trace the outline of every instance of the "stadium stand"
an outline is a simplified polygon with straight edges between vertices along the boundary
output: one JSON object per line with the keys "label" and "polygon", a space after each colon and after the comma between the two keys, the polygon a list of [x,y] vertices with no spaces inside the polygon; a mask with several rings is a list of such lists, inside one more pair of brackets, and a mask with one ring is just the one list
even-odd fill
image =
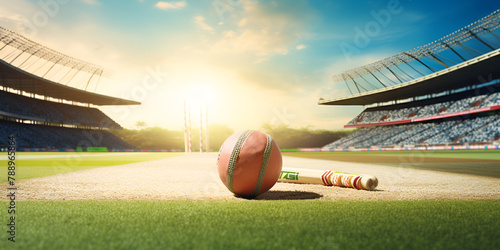
{"label": "stadium stand", "polygon": [[493,121],[489,124],[487,124],[480,128],[475,130],[459,139],[458,143],[459,142],[463,143],[478,142],[487,142],[491,141],[498,140],[500,139],[500,119],[494,120],[493,118]]}
{"label": "stadium stand", "polygon": [[[104,130],[69,128],[67,128],[43,125],[23,124],[4,120],[0,120],[0,134],[1,138],[8,138],[8,136],[15,135],[16,139],[16,144],[18,148],[32,148],[55,149],[74,149],[78,147],[86,148],[87,147],[106,147],[110,150],[117,149],[133,149],[135,147],[125,142],[108,131]],[[8,140],[0,140],[0,148],[4,148],[8,147]]]}
{"label": "stadium stand", "polygon": [[420,101],[397,105],[369,108],[353,119],[348,123],[349,125],[358,124],[368,124],[381,122],[396,121],[434,116],[441,114],[447,114],[454,113],[488,107],[496,106],[500,105],[500,92],[494,92],[487,94],[483,94],[475,95],[478,93],[485,93],[489,91],[500,91],[500,84],[497,83],[480,88],[466,91],[458,93],[435,98],[428,99],[424,101]]}
{"label": "stadium stand", "polygon": [[329,99],[320,98],[319,105],[363,105],[368,107],[343,127],[357,129],[347,136],[325,146],[324,150],[369,149],[396,149],[402,147],[427,147],[456,145],[462,148],[472,145],[494,145],[498,148],[500,136],[500,71],[498,67],[500,63],[500,36],[494,33],[500,25],[500,9],[491,14],[461,29],[433,42],[409,51],[399,53],[393,56],[334,75],[333,80],[345,83],[352,95],[344,97]]}
{"label": "stadium stand", "polygon": [[347,148],[351,147],[358,148],[368,148],[373,146],[382,147],[392,147],[397,146],[402,147],[420,145],[437,145],[441,144],[490,142],[496,140],[500,137],[500,114],[492,114],[494,115],[479,116],[472,118],[463,118],[457,117],[452,120],[443,120],[410,124],[381,126],[373,127],[362,127],[345,137],[339,140],[324,146],[327,148]]}
{"label": "stadium stand", "polygon": [[[87,91],[90,85],[94,84],[96,90],[101,76],[105,77],[111,74],[97,65],[68,56],[37,43],[15,32],[0,27],[0,56],[0,137],[15,136],[18,148],[55,151],[74,151],[78,149],[86,150],[90,147],[106,148],[108,150],[118,150],[135,149],[135,147],[114,136],[108,129],[121,129],[121,126],[101,111],[94,107],[105,105],[139,105],[139,102],[104,95]],[[0,143],[0,150],[4,150],[8,146],[3,139]]]}
{"label": "stadium stand", "polygon": [[95,108],[84,107],[36,99],[3,91],[0,91],[0,114],[8,115],[15,117],[19,115],[24,117],[28,117],[32,120],[37,121],[42,121],[46,124],[57,124],[74,125],[78,127],[112,128],[117,129],[122,127],[106,115],[101,111]]}

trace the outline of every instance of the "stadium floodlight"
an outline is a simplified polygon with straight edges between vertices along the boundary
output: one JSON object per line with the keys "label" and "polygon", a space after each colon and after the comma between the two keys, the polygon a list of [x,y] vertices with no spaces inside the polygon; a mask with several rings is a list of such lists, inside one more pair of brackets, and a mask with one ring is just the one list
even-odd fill
{"label": "stadium floodlight", "polygon": [[[413,74],[418,73],[421,77],[427,74],[417,68],[423,66],[425,71],[432,73],[438,70],[432,65],[437,63],[438,67],[442,67],[446,68],[459,63],[438,54],[444,51],[450,51],[464,61],[468,60],[453,47],[458,47],[462,49],[473,57],[483,54],[485,54],[463,44],[473,39],[478,41],[492,51],[499,48],[494,46],[493,43],[489,43],[481,36],[488,34],[500,41],[500,36],[492,32],[500,27],[500,10],[497,10],[489,15],[475,22],[432,42],[408,51],[402,52],[375,62],[348,70],[332,76],[333,82],[345,82],[349,80],[356,82],[354,78],[350,77],[348,79],[344,76],[358,76],[362,78],[364,76],[370,77],[374,82],[379,83],[385,88],[389,85],[394,85],[394,81],[390,80],[393,75],[400,83],[404,83],[402,75],[400,75],[396,72],[401,72],[411,80],[415,78]],[[411,69],[410,72],[405,72],[400,65],[406,65]],[[376,73],[382,74],[389,81],[384,82],[382,78],[376,76]],[[431,61],[431,63],[424,62],[424,58]],[[358,92],[362,93],[358,87]],[[444,61],[451,62],[446,64]],[[387,77],[384,72],[389,75]]]}

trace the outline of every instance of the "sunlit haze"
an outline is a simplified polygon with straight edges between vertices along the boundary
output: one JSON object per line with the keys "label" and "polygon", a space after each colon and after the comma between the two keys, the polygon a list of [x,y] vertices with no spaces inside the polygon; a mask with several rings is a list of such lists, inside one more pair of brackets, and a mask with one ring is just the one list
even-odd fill
{"label": "sunlit haze", "polygon": [[[331,78],[333,74],[429,43],[477,20],[499,8],[493,1],[372,1],[228,1],[224,0],[204,1],[168,1],[146,0],[113,1],[97,0],[0,0],[0,25],[65,54],[100,65],[113,72],[111,77],[101,79],[96,89],[97,93],[139,101],[143,105],[122,107],[104,106],[99,108],[124,127],[133,129],[137,121],[145,121],[147,125],[179,130],[184,126],[184,101],[192,104],[194,116],[199,115],[199,105],[208,105],[209,124],[224,124],[235,130],[258,129],[263,123],[282,124],[297,128],[311,125],[319,129],[341,129],[353,116],[361,111],[363,107],[344,107],[322,106],[317,104],[319,98],[330,98],[349,95],[345,85],[333,83]],[[369,39],[360,44],[356,37],[370,24],[378,23],[379,29],[371,31]],[[356,49],[347,53],[340,44],[350,44]],[[389,17],[380,13],[392,13]]]}

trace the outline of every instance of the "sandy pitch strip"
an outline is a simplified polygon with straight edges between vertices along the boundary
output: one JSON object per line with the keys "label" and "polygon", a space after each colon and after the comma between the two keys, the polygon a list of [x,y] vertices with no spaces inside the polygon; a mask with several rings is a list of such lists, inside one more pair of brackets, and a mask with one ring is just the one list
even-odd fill
{"label": "sandy pitch strip", "polygon": [[[217,153],[185,155],[158,160],[117,166],[98,168],[25,180],[17,182],[17,200],[240,200],[227,190],[218,177],[216,165]],[[463,199],[467,200],[490,199],[500,199],[500,179],[467,175],[366,164],[351,163],[288,157],[284,157],[284,166],[295,168],[304,168],[340,171],[373,175],[380,179],[376,191],[369,191],[329,186],[302,184],[278,183],[268,192],[258,197],[258,199],[311,199],[334,200],[434,200]],[[0,188],[6,191],[7,183],[0,184]],[[1,199],[6,200],[5,195]]]}

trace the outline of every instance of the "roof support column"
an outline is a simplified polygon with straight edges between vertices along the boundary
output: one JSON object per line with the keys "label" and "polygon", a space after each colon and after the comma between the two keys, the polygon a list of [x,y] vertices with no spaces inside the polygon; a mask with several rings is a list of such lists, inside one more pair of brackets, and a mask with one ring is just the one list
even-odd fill
{"label": "roof support column", "polygon": [[365,70],[366,70],[380,83],[385,87],[388,87],[378,78],[369,70],[365,67],[364,66]]}
{"label": "roof support column", "polygon": [[433,54],[429,52],[428,54],[436,61],[442,65],[447,68],[449,68],[449,66],[443,62],[443,61],[438,58]]}
{"label": "roof support column", "polygon": [[446,43],[443,42],[442,44],[449,49],[464,61],[466,61],[466,59],[462,56],[452,47]]}
{"label": "roof support column", "polygon": [[486,46],[492,50],[496,50],[495,49],[483,40],[476,35],[475,33],[470,30],[471,29],[466,28],[471,35]]}
{"label": "roof support column", "polygon": [[404,52],[402,53],[412,58],[423,65],[427,68],[433,72],[435,72],[435,70],[429,66],[424,63],[416,57],[406,52]]}

